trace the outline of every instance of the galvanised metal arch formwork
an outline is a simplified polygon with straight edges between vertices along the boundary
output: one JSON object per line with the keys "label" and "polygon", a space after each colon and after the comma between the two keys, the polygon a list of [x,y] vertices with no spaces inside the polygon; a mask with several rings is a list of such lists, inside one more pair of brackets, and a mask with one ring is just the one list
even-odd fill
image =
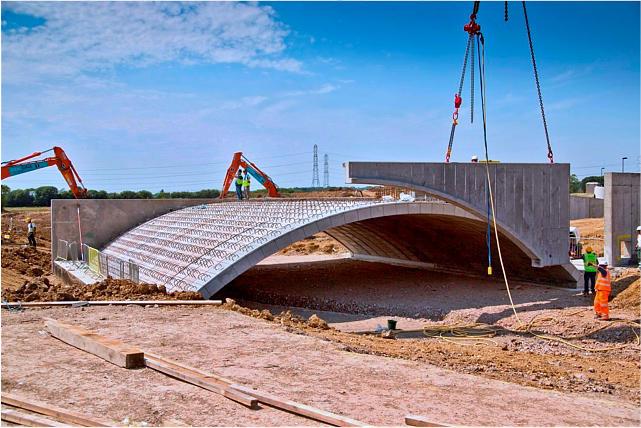
{"label": "galvanised metal arch formwork", "polygon": [[[111,242],[103,251],[107,254],[139,264],[141,281],[165,285],[169,291],[198,291],[207,299],[252,266],[290,244],[319,232],[324,231],[346,246],[357,258],[375,261],[395,262],[410,266],[467,273],[484,272],[485,219],[453,205],[440,201],[404,202],[361,199],[338,199],[292,200],[281,199],[217,203],[186,208],[160,216],[138,226]],[[506,257],[506,270],[523,279],[572,286],[576,281],[563,265],[541,270],[531,265],[535,252],[512,236],[500,233]]]}
{"label": "galvanised metal arch formwork", "polygon": [[331,219],[336,222],[339,215],[363,208],[383,205],[383,201],[361,200],[262,200],[239,202],[226,202],[195,206],[172,212],[148,221],[119,237],[104,249],[104,253],[139,264],[141,281],[165,285],[170,290],[200,291],[206,298],[210,296],[232,279],[253,265],[250,260],[258,261],[277,251],[276,246],[290,240],[294,242],[320,231],[317,225],[324,220]]}

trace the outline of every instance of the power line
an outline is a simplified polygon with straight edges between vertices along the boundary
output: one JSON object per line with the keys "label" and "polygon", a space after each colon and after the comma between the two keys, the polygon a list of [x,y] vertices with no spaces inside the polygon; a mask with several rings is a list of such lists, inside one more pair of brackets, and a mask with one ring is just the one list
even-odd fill
{"label": "power line", "polygon": [[[82,179],[91,178],[101,178],[122,177],[147,178],[161,178],[175,176],[201,175],[213,172],[212,168],[202,172],[176,173],[170,175],[132,175],[132,173],[126,173],[118,174],[114,173],[93,175],[94,174],[82,174]],[[273,165],[261,165],[261,168],[268,170],[286,167],[291,167],[293,163],[289,162],[289,163]],[[298,165],[305,164],[309,164],[312,162],[297,162]]]}
{"label": "power line", "polygon": [[[176,184],[186,185],[191,184],[208,184],[215,185],[214,180],[200,180],[196,181],[192,180],[183,181],[179,180],[143,182],[139,181],[125,181],[119,180],[115,182],[108,179],[104,179],[102,180],[97,180],[85,184],[90,188],[94,188],[97,186],[106,184],[111,185],[117,184],[121,187],[130,186],[150,186],[161,185],[168,186]],[[279,174],[279,176],[291,176],[307,174],[309,170],[300,170],[302,171],[286,172],[288,173]],[[36,183],[25,183],[22,185],[32,186],[39,185]],[[61,177],[59,182],[64,183]]]}
{"label": "power line", "polygon": [[323,187],[329,187],[329,169],[328,154],[325,154],[324,157],[324,180]]}
{"label": "power line", "polygon": [[[173,168],[216,165],[227,164],[230,162],[228,161],[220,160],[215,162],[196,163],[190,164],[174,164],[166,165],[146,166],[134,167],[112,168],[99,168],[95,169],[81,168],[81,171],[110,171],[133,170],[151,169],[166,168]],[[308,152],[301,152],[270,156],[261,158],[263,160],[298,156],[303,155],[309,154],[311,152],[307,151]]]}

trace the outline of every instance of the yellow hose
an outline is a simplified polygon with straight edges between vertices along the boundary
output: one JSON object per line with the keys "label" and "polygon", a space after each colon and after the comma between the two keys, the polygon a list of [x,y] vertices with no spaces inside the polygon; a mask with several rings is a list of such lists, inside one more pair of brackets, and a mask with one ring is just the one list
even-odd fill
{"label": "yellow hose", "polygon": [[[420,330],[427,338],[434,338],[457,344],[468,345],[492,344],[498,347],[499,343],[491,339],[499,333],[518,334],[525,332],[544,340],[554,341],[587,352],[602,352],[621,349],[631,346],[641,346],[641,338],[635,329],[641,328],[641,324],[627,320],[614,320],[586,333],[568,336],[557,336],[533,330],[544,326],[546,321],[555,321],[555,317],[548,317],[539,319],[539,315],[535,315],[526,325],[519,320],[520,325],[514,330],[502,327],[479,323],[444,325],[426,325]],[[636,342],[601,348],[590,348],[570,342],[572,340],[586,338],[597,332],[616,324],[629,325],[636,338]],[[418,330],[401,330],[396,333],[404,333],[413,332]],[[569,315],[576,315],[584,310],[580,310]]]}

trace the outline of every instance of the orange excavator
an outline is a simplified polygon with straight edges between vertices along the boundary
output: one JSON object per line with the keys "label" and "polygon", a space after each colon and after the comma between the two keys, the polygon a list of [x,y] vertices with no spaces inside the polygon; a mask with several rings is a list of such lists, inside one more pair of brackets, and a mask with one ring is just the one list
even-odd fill
{"label": "orange excavator", "polygon": [[219,198],[223,199],[228,192],[229,188],[236,177],[237,171],[242,168],[267,189],[269,197],[280,197],[280,195],[275,184],[272,179],[252,162],[247,159],[241,152],[235,152],[232,161],[227,171],[224,181],[221,193]]}
{"label": "orange excavator", "polygon": [[[63,176],[75,198],[85,198],[87,195],[87,190],[84,186],[81,179],[73,165],[61,147],[55,147],[41,152],[36,152],[22,158],[5,162],[2,163],[1,172],[1,176],[2,180],[9,177],[51,166],[56,165]],[[29,160],[42,155],[51,151],[54,151],[54,156],[36,160]]]}

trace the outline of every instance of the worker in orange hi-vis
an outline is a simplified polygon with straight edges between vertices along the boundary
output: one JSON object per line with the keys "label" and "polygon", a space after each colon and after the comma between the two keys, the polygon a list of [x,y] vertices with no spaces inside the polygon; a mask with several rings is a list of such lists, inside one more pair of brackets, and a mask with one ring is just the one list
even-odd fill
{"label": "worker in orange hi-vis", "polygon": [[607,261],[599,262],[596,285],[595,287],[596,293],[594,301],[595,318],[606,321],[609,320],[609,314],[608,301],[611,290],[611,276],[608,267]]}

